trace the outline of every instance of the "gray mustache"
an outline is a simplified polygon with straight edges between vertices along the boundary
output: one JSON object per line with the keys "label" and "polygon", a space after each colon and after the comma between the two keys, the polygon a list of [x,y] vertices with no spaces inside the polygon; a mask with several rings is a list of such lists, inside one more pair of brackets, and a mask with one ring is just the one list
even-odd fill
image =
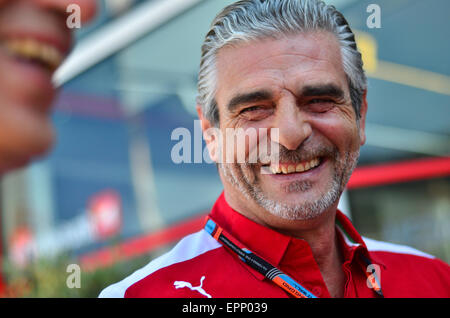
{"label": "gray mustache", "polygon": [[318,157],[330,157],[336,159],[338,155],[338,152],[336,148],[332,146],[318,146],[310,147],[306,146],[301,146],[295,150],[290,150],[281,145],[280,144],[279,155],[279,162],[287,162],[298,163],[311,160]]}
{"label": "gray mustache", "polygon": [[326,145],[322,144],[320,145],[310,143],[306,144],[301,144],[298,148],[294,150],[290,150],[278,143],[278,150],[273,152],[269,150],[267,155],[258,158],[256,162],[251,162],[247,161],[240,164],[249,167],[263,165],[263,166],[268,164],[274,160],[275,155],[279,163],[280,162],[289,162],[294,164],[312,160],[318,157],[325,157],[330,158],[336,160],[339,158],[339,153],[337,149],[334,145]]}

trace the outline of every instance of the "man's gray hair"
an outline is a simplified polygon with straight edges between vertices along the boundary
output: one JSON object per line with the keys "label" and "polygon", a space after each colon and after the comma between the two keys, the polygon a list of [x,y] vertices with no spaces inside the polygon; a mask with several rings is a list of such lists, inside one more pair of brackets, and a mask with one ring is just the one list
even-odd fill
{"label": "man's gray hair", "polygon": [[332,6],[318,0],[241,0],[224,8],[214,19],[203,43],[198,83],[198,95],[197,102],[200,106],[205,117],[214,125],[219,125],[219,112],[215,98],[217,81],[216,66],[216,57],[219,50],[227,45],[267,38],[277,39],[284,35],[298,34],[310,31],[328,31],[334,34],[340,43],[343,68],[347,76],[351,100],[356,114],[356,118],[360,119],[360,108],[363,96],[367,86],[367,80],[363,70],[363,65],[361,55],[357,48],[354,35],[343,15]]}

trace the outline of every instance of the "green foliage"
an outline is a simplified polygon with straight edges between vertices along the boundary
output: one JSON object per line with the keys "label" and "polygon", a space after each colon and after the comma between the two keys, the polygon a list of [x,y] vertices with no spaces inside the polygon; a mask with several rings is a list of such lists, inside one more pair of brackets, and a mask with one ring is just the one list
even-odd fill
{"label": "green foliage", "polygon": [[69,288],[67,282],[72,272],[67,272],[67,269],[70,264],[77,264],[77,260],[66,256],[62,256],[52,259],[41,259],[35,261],[24,268],[19,268],[6,260],[3,265],[3,273],[7,286],[5,297],[23,298],[97,298],[102,289],[111,284],[118,282],[136,270],[144,266],[151,260],[152,256],[146,255],[135,259],[118,263],[106,268],[99,269],[92,271],[85,271],[81,267],[80,278],[80,288]]}

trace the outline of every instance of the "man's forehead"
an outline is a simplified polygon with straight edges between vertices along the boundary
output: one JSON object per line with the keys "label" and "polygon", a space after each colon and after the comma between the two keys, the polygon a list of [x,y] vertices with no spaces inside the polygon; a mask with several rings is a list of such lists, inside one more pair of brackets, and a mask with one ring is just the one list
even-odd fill
{"label": "man's forehead", "polygon": [[280,81],[293,81],[289,84],[293,90],[300,91],[307,86],[316,86],[321,83],[334,83],[338,86],[345,84],[346,80],[342,65],[339,45],[334,35],[328,32],[315,32],[306,34],[300,34],[280,39],[268,39],[256,40],[246,43],[242,43],[221,49],[217,57],[218,92],[226,90],[226,95],[242,93],[246,91],[257,90],[262,88],[268,91],[275,88],[270,83],[281,85]]}
{"label": "man's forehead", "polygon": [[[310,32],[270,37],[259,38],[247,41],[240,41],[228,44],[218,50],[217,57],[218,63],[225,64],[234,63],[240,60],[245,61],[250,59],[254,60],[263,59],[271,55],[273,56],[285,54],[291,54],[302,55],[306,58],[317,59],[323,59],[332,55],[336,55],[340,56],[340,50],[339,43],[335,35],[327,31],[310,31]],[[239,56],[239,60],[235,59]]]}

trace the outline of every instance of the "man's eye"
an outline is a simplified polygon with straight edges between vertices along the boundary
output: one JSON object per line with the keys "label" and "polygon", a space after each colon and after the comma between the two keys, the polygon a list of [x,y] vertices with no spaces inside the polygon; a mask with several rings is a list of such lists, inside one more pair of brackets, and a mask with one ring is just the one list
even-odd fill
{"label": "man's eye", "polygon": [[254,106],[250,106],[243,109],[239,112],[239,116],[243,119],[250,121],[256,121],[264,119],[273,114],[273,108],[264,106],[265,105],[256,105]]}
{"label": "man's eye", "polygon": [[332,103],[332,101],[327,99],[313,99],[308,102],[312,104],[323,103]]}
{"label": "man's eye", "polygon": [[261,107],[259,106],[250,106],[252,107],[248,107],[240,111],[242,112],[239,113],[243,114],[242,113],[255,111],[261,109]]}
{"label": "man's eye", "polygon": [[335,104],[334,101],[327,99],[313,99],[308,102],[308,109],[313,112],[319,113],[323,113],[328,111],[329,110],[334,107]]}

